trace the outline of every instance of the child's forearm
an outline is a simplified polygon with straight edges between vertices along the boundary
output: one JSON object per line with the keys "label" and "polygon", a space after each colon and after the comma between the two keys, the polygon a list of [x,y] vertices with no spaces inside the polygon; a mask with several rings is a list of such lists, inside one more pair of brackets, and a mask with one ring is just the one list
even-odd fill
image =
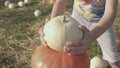
{"label": "child's forearm", "polygon": [[120,68],[120,61],[116,61],[118,62],[109,62],[109,63],[111,67],[112,68]]}
{"label": "child's forearm", "polygon": [[109,15],[111,17],[108,17],[106,16],[101,19],[96,26],[92,29],[88,35],[90,35],[85,38],[90,42],[88,43],[92,43],[94,41],[101,35],[111,26],[112,26],[112,25],[114,21],[115,16],[114,13]]}
{"label": "child's forearm", "polygon": [[[87,43],[91,43],[90,44],[94,41],[102,34],[111,26],[112,26],[113,23],[116,16],[116,11],[117,13],[116,9],[117,11],[117,0],[112,0],[114,1],[111,0],[105,0],[109,3],[107,5],[106,3],[105,12],[103,16],[96,26],[96,27],[91,30],[90,34],[87,35],[90,35],[86,37],[86,40],[89,42]],[[111,1],[111,3],[109,2]],[[115,6],[115,4],[116,4],[116,5]],[[110,5],[111,5],[111,6],[110,7]]]}
{"label": "child's forearm", "polygon": [[51,19],[57,16],[62,15],[63,15],[65,10],[66,5],[66,1],[68,0],[56,0],[56,1],[52,9],[51,15]]}

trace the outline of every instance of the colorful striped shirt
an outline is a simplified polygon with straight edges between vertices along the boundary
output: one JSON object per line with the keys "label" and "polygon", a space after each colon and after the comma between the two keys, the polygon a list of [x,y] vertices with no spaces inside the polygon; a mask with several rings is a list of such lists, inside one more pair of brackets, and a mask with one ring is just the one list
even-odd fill
{"label": "colorful striped shirt", "polygon": [[74,6],[83,16],[84,17],[89,21],[99,21],[100,20],[104,13],[105,7],[105,0],[92,0],[90,4],[84,4],[80,2],[82,1],[76,0],[74,2]]}

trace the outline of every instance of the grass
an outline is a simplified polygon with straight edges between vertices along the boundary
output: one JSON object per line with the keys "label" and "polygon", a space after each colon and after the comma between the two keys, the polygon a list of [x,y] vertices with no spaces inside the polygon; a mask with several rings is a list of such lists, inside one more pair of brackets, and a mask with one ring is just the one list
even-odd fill
{"label": "grass", "polygon": [[[30,62],[31,56],[33,52],[38,45],[40,45],[39,35],[38,34],[38,30],[43,23],[43,20],[41,20],[50,13],[51,8],[47,6],[42,7],[43,5],[40,1],[36,0],[34,0],[32,4],[22,8],[10,9],[6,7],[4,7],[4,0],[2,0],[0,5],[1,6],[0,9],[0,63],[2,68],[30,68]],[[33,16],[33,12],[37,9],[38,9],[42,10],[43,14],[42,16],[41,14],[41,16],[37,18],[38,17]],[[18,0],[12,0],[12,2],[18,3],[16,2],[20,0]]]}
{"label": "grass", "polygon": [[[43,1],[46,1],[47,3],[47,0],[33,0],[33,3],[24,7],[20,8],[21,7],[14,9],[10,9],[4,6],[4,1],[6,0],[0,0],[0,68],[30,68],[30,62],[33,51],[37,48],[36,47],[40,45],[39,33],[38,32],[40,27],[44,24],[45,20],[45,18],[49,15],[51,11],[52,5],[49,5],[46,3],[43,4]],[[116,21],[115,19],[114,28],[116,37],[120,38],[120,13],[118,10]],[[101,54],[100,48],[97,45],[97,43],[94,43],[92,47],[89,50],[90,57],[92,57],[98,54]],[[34,16],[33,13],[36,9],[40,9],[43,13],[41,16],[37,17]],[[71,12],[72,8],[71,9],[73,2],[69,1],[69,4],[67,6],[67,11]],[[13,2],[17,3],[20,0],[10,0]]]}

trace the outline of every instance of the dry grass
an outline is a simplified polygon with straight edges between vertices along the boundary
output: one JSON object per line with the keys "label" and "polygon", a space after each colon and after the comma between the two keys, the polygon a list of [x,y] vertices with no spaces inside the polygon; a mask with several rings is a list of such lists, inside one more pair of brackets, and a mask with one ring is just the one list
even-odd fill
{"label": "dry grass", "polygon": [[[22,8],[10,9],[9,9],[2,4],[4,4],[4,0],[0,1],[0,10],[1,8],[0,13],[0,68],[30,68],[30,62],[31,56],[33,52],[36,48],[36,47],[40,45],[40,43],[38,31],[40,27],[41,27],[44,22],[44,18],[50,13],[51,8],[47,6],[41,7],[45,4],[41,4],[41,2],[37,0],[33,0],[35,1],[30,5]],[[38,9],[42,10],[43,14],[42,16],[38,17],[38,18],[33,15],[34,10],[35,10]],[[20,0],[10,0],[13,2],[18,3],[16,2]]]}
{"label": "dry grass", "polygon": [[[39,32],[38,32],[40,27],[44,24],[45,20],[45,18],[49,15],[51,11],[52,5],[48,5],[47,2],[49,0],[33,0],[33,3],[24,7],[20,8],[19,7],[14,9],[9,9],[3,5],[5,0],[0,0],[0,68],[30,68],[30,62],[32,54],[36,48],[36,47],[40,45]],[[33,14],[36,9],[38,9],[42,11],[43,13],[41,16],[37,17],[36,18]],[[20,0],[9,0],[17,4],[17,2]]]}

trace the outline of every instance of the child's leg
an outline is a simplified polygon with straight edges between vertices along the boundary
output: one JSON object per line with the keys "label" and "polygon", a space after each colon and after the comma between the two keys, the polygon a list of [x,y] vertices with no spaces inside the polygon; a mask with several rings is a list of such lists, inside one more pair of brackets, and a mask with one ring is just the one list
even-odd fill
{"label": "child's leg", "polygon": [[120,61],[119,60],[119,55],[118,55],[115,41],[115,37],[114,32],[112,27],[110,27],[104,34],[100,36],[97,40],[102,50],[103,56],[103,58],[109,62],[110,65],[111,63],[111,66],[117,64],[116,62]]}
{"label": "child's leg", "polygon": [[104,60],[105,59],[113,62],[118,61],[119,57],[117,53],[117,49],[116,46],[114,33],[112,27],[108,29],[104,34],[100,36],[97,40],[102,50]]}

